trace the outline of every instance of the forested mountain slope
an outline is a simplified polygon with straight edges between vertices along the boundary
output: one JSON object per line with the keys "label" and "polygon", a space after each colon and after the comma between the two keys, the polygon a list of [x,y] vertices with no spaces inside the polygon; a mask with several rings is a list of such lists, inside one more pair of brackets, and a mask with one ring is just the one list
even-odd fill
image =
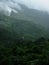
{"label": "forested mountain slope", "polygon": [[21,11],[15,8],[13,9],[19,12],[17,13],[16,13],[12,11],[10,15],[11,16],[9,16],[5,14],[3,14],[4,12],[2,14],[2,10],[0,13],[0,65],[49,65],[49,14],[46,12],[39,11],[34,9],[30,9],[24,5],[18,4],[20,5],[22,9]]}
{"label": "forested mountain slope", "polygon": [[0,19],[0,33],[1,31],[0,35],[2,35],[0,37],[3,37],[5,39],[6,36],[7,38],[10,37],[12,38],[13,35],[13,38],[20,37],[20,38],[31,39],[35,40],[36,39],[42,37],[47,37],[48,36],[48,32],[47,31],[44,27],[40,26],[39,28],[39,25],[34,23],[34,21],[28,21],[28,20],[13,18],[15,17],[11,16],[0,15],[1,16]]}

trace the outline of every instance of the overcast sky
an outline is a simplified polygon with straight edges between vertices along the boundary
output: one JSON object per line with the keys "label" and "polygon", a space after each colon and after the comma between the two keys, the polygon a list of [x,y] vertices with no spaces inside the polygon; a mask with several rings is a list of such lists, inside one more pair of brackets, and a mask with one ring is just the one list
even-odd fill
{"label": "overcast sky", "polygon": [[40,10],[48,11],[49,13],[49,0],[14,0],[20,2],[23,4],[26,4],[28,7]]}
{"label": "overcast sky", "polygon": [[[2,6],[2,8],[4,8],[9,6],[8,10],[12,11],[10,10],[11,8],[10,7],[13,7],[16,8],[19,7],[19,9],[21,9],[20,6],[18,6],[18,4],[17,3],[21,3],[21,4],[24,4],[30,8],[35,9],[46,11],[49,12],[49,0],[0,0],[0,8]],[[5,7],[2,5],[5,4]],[[1,2],[3,2],[3,4],[1,4]],[[12,1],[14,1],[12,2]],[[13,2],[14,2],[14,3]]]}

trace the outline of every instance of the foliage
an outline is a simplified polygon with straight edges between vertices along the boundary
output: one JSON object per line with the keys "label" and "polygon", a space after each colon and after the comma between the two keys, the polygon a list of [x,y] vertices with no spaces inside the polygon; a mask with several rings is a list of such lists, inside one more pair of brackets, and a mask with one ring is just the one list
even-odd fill
{"label": "foliage", "polygon": [[[5,65],[3,64],[8,65],[49,65],[49,42],[48,41],[44,41],[44,42],[39,40],[39,43],[38,41],[39,44],[36,44],[36,42],[33,42],[30,40],[18,39],[20,40],[15,40],[17,41],[13,42],[13,45],[10,41],[8,45],[7,43],[6,45],[2,42],[0,42],[0,65]],[[42,37],[42,39],[43,39],[43,38]]]}
{"label": "foliage", "polygon": [[14,18],[10,16],[8,17],[9,16],[0,15],[0,65],[49,65],[49,42],[46,38],[45,40],[45,36],[47,38],[46,36],[47,34],[45,30],[42,30],[45,28],[42,28],[37,25],[33,23],[30,22],[32,21],[23,20]]}

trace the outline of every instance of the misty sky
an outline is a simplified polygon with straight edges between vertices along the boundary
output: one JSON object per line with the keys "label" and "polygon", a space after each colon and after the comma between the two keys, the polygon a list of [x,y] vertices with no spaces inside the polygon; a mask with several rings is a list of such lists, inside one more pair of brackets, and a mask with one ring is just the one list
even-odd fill
{"label": "misty sky", "polygon": [[[2,9],[6,8],[5,9],[9,10],[9,13],[12,9],[13,8],[19,8],[21,11],[21,7],[17,4],[19,3],[23,4],[29,7],[29,8],[36,9],[49,12],[49,0],[0,0],[0,10],[2,7]],[[16,12],[15,9],[14,11]]]}
{"label": "misty sky", "polygon": [[49,0],[16,0],[14,1],[18,1],[22,3],[22,4],[26,4],[28,7],[40,10],[48,11],[49,13]]}

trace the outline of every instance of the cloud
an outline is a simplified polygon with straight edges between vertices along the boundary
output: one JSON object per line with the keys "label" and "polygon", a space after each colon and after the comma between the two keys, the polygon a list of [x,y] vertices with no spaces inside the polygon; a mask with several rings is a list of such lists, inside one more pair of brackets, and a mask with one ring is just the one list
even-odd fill
{"label": "cloud", "polygon": [[32,9],[37,9],[38,10],[45,11],[49,12],[49,0],[0,0],[0,10],[2,6],[2,10],[3,8],[5,12],[5,9],[7,12],[8,10],[10,14],[11,11],[17,12],[15,13],[19,13],[14,9],[18,9],[21,10],[21,7],[17,4],[19,3],[23,4]]}
{"label": "cloud", "polygon": [[24,4],[30,8],[35,9],[41,10],[44,11],[48,11],[49,13],[49,0],[15,0],[15,2],[18,2]]}
{"label": "cloud", "polygon": [[[12,3],[12,1],[10,2],[10,0],[6,1],[5,0],[4,1],[2,0],[2,1],[0,1],[0,12],[3,12],[3,14],[6,14],[6,15],[10,16],[11,13],[12,11],[16,13],[18,13],[18,11],[15,10],[14,8],[16,5],[14,3]],[[14,6],[15,5],[15,6]],[[13,7],[13,8],[12,8]]]}
{"label": "cloud", "polygon": [[1,2],[0,3],[0,12],[1,12],[7,15],[10,15],[11,11],[11,8],[9,7],[5,4]]}

